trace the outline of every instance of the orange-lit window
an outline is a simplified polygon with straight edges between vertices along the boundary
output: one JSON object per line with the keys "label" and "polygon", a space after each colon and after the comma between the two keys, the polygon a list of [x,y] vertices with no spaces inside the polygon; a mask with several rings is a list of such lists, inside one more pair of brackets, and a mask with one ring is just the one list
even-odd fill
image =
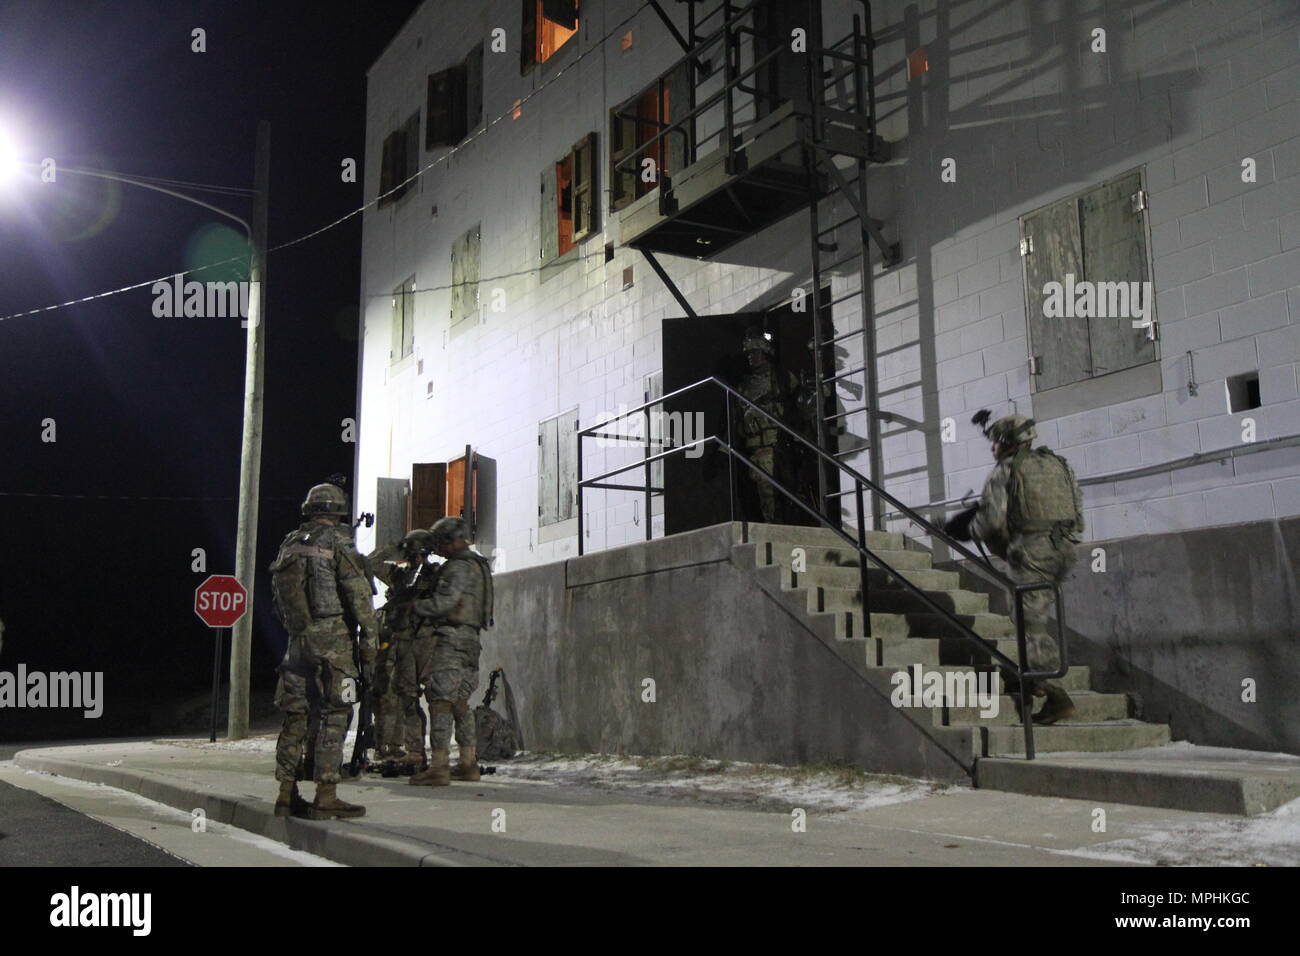
{"label": "orange-lit window", "polygon": [[576,246],[573,236],[573,155],[572,153],[562,161],[556,164],[558,241],[558,254],[563,255]]}
{"label": "orange-lit window", "polygon": [[537,48],[533,56],[535,62],[547,62],[577,31],[577,0],[572,0],[567,3],[550,3],[546,0],[537,0]]}

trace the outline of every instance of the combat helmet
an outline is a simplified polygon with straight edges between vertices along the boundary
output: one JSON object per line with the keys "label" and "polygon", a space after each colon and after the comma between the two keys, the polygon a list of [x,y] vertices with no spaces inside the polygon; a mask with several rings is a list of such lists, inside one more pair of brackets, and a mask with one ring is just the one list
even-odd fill
{"label": "combat helmet", "polygon": [[427,554],[433,551],[434,538],[431,532],[423,529],[416,529],[404,535],[399,545],[402,552],[409,554],[415,552],[419,552]]}
{"label": "combat helmet", "polygon": [[446,516],[435,522],[428,532],[434,545],[443,545],[462,538],[468,541],[471,536],[468,525],[463,518],[456,516]]}
{"label": "combat helmet", "polygon": [[759,326],[753,326],[746,330],[742,347],[745,352],[760,351],[770,355],[774,354],[775,350],[772,341],[771,333],[766,332]]}
{"label": "combat helmet", "polygon": [[1015,446],[1033,442],[1036,437],[1036,429],[1034,420],[1018,414],[1011,414],[997,420],[988,430],[988,437],[995,442],[1011,446]]}
{"label": "combat helmet", "polygon": [[335,484],[323,483],[311,487],[301,507],[301,514],[305,517],[328,515],[343,517],[349,514],[348,498],[345,492]]}

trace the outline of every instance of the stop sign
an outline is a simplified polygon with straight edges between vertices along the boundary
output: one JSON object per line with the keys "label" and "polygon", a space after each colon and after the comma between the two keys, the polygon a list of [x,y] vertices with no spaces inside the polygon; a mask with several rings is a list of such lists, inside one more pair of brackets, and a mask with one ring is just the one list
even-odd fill
{"label": "stop sign", "polygon": [[247,603],[247,592],[241,583],[232,575],[212,575],[196,588],[194,606],[195,613],[211,628],[231,627],[245,614]]}

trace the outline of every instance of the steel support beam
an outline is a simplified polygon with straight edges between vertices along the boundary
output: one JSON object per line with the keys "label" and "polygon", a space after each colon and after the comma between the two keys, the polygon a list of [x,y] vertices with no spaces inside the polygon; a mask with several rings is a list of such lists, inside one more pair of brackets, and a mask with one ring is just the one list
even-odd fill
{"label": "steel support beam", "polygon": [[642,253],[653,269],[687,315],[692,318],[698,318],[698,316],[676,285],[671,279],[650,250],[644,247],[635,247]]}

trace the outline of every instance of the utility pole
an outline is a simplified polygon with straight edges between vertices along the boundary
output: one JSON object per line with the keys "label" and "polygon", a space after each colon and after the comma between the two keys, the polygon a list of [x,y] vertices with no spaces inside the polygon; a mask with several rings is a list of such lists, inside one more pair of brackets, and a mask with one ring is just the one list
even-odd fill
{"label": "utility pole", "polygon": [[240,740],[247,736],[249,720],[251,641],[254,617],[253,613],[262,435],[265,340],[264,327],[270,134],[270,122],[263,120],[258,123],[255,165],[255,191],[252,227],[252,252],[248,323],[246,345],[246,373],[237,533],[236,577],[246,590],[248,610],[234,627],[231,650],[228,710],[228,740]]}

